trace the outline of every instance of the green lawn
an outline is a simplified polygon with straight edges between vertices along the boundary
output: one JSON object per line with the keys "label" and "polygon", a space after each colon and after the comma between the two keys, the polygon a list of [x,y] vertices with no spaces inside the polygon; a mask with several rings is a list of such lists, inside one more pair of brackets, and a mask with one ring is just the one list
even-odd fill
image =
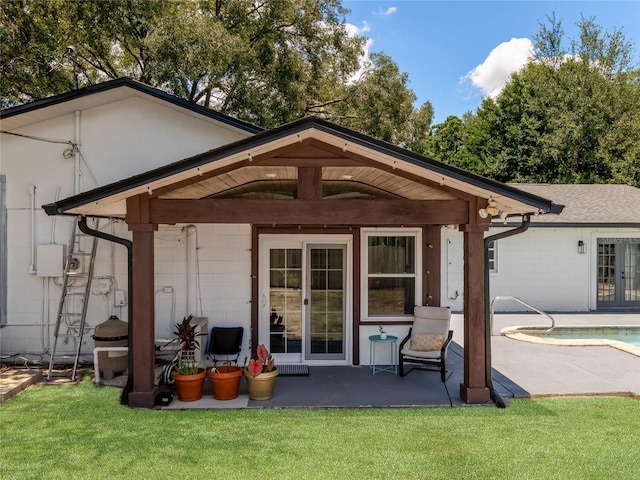
{"label": "green lawn", "polygon": [[151,411],[130,409],[119,404],[119,389],[109,387],[95,388],[88,379],[75,386],[34,386],[0,406],[0,479],[201,479],[448,479],[573,479],[625,479],[640,478],[640,401],[626,397],[571,397],[512,401],[507,410],[490,407],[387,409],[190,411]]}

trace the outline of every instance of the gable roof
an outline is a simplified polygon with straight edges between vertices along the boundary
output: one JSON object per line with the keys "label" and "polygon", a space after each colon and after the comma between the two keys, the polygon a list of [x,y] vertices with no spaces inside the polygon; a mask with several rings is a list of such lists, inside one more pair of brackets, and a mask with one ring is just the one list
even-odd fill
{"label": "gable roof", "polygon": [[228,127],[253,134],[263,131],[262,128],[172,95],[129,78],[123,77],[28,103],[1,110],[0,115],[3,130],[14,130],[35,123],[52,119],[81,110],[126,99],[136,96],[142,96],[147,98],[184,111],[216,121]]}
{"label": "gable roof", "polygon": [[364,158],[383,169],[402,172],[421,181],[462,192],[468,195],[495,200],[500,210],[513,214],[542,213],[561,210],[562,206],[543,198],[508,185],[479,176],[348,129],[317,118],[305,118],[186,159],[44,206],[46,212],[50,215],[61,214],[103,216],[123,216],[126,210],[125,201],[127,197],[170,187],[176,183],[196,182],[201,175],[224,168],[232,169],[236,166],[250,163],[253,158],[281,149],[293,146],[310,139],[337,151],[346,152],[359,158]]}
{"label": "gable roof", "polygon": [[629,185],[605,184],[513,184],[518,189],[550,199],[555,203],[562,203],[565,207],[560,214],[539,216],[532,218],[532,225],[538,224],[552,226],[575,226],[640,227],[640,189]]}

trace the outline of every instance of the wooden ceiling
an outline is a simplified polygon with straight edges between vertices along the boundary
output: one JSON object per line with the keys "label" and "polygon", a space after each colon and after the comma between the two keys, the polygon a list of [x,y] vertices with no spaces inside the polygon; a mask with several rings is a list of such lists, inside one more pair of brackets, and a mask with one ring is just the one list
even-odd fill
{"label": "wooden ceiling", "polygon": [[398,198],[418,200],[447,200],[457,198],[454,194],[421,178],[414,178],[399,170],[383,169],[371,162],[348,153],[339,152],[319,146],[312,141],[305,141],[290,148],[277,151],[266,157],[253,159],[233,169],[212,173],[187,185],[181,184],[175,189],[161,192],[158,197],[165,199],[197,199],[233,196],[239,192],[246,194],[253,192],[272,192],[278,194],[291,191],[298,179],[298,167],[321,167],[323,185],[330,186],[324,196],[329,197],[329,190],[334,195],[343,197],[351,192],[355,195],[364,195],[383,198]]}

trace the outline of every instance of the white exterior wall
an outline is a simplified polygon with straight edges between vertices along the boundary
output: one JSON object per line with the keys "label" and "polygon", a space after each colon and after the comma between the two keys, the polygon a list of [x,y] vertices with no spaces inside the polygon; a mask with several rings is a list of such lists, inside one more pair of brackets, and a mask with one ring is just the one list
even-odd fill
{"label": "white exterior wall", "polygon": [[[176,323],[189,314],[208,317],[209,331],[212,326],[243,326],[245,330],[243,341],[243,351],[248,353],[250,344],[251,308],[251,225],[225,225],[190,225],[162,226],[155,235],[156,334],[156,338],[172,339]],[[197,268],[193,276],[187,275],[188,238],[191,234],[197,238],[194,245]],[[187,293],[192,288],[195,292],[195,306],[188,307]],[[172,301],[175,294],[175,313],[172,313]]]}
{"label": "white exterior wall", "polygon": [[[629,237],[640,237],[640,229],[576,227],[531,227],[526,232],[512,237],[497,240],[497,271],[490,273],[490,292],[492,301],[496,296],[514,296],[539,309],[551,312],[557,311],[574,312],[596,310],[597,254],[597,239],[608,237],[622,238]],[[463,234],[456,230],[442,229],[442,304],[456,311],[463,311]],[[524,308],[515,302],[504,301],[496,305],[496,311],[517,311]],[[579,239],[586,243],[586,254],[579,254],[577,247]],[[493,235],[506,229],[501,227],[493,227],[487,235]]]}
{"label": "white exterior wall", "polygon": [[[6,175],[7,240],[7,324],[0,329],[0,351],[4,354],[44,354],[52,344],[55,321],[61,290],[62,278],[37,277],[37,245],[54,243],[66,246],[69,242],[73,220],[68,217],[48,217],[40,206],[75,194],[75,157],[64,158],[64,153],[71,145],[45,142],[2,133],[0,148],[0,174]],[[79,115],[80,138],[76,139],[76,114],[27,126],[12,133],[79,143],[83,158],[81,191],[114,182],[249,136],[214,121],[156,101],[135,97],[128,100],[84,110]],[[202,312],[187,312],[209,317],[209,326],[214,322],[234,324],[244,320],[249,327],[250,309],[250,251],[250,229],[246,226],[198,226],[202,305]],[[179,227],[172,227],[167,231],[161,229],[156,235],[157,285],[171,287],[176,291],[175,319],[171,319],[171,294],[162,291],[156,294],[158,334],[162,337],[170,336],[175,322],[187,314],[184,294],[186,282],[184,238],[180,239]],[[114,307],[114,292],[116,288],[124,290],[127,301],[127,256],[125,247],[100,240],[93,279],[103,277],[111,283],[109,295],[95,294],[91,296],[87,319],[88,325],[94,326],[114,314],[126,321],[127,307]],[[131,238],[124,224],[108,224],[103,220],[100,229],[123,238]],[[85,337],[84,354],[93,350],[92,330]],[[35,187],[35,225],[32,232],[31,190]],[[73,345],[60,345],[59,352],[74,351]],[[92,291],[99,292],[95,279]],[[245,337],[248,346],[249,333]]]}

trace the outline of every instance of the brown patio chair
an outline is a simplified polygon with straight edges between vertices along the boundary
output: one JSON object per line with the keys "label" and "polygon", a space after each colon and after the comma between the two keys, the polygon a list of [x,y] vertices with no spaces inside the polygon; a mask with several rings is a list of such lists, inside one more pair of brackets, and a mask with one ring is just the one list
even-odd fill
{"label": "brown patio chair", "polygon": [[433,369],[440,370],[442,382],[446,380],[445,361],[448,347],[452,339],[453,332],[450,328],[451,313],[449,307],[415,306],[414,311],[414,322],[407,335],[399,345],[399,368],[400,376],[405,376],[405,363],[412,364],[413,368]]}

